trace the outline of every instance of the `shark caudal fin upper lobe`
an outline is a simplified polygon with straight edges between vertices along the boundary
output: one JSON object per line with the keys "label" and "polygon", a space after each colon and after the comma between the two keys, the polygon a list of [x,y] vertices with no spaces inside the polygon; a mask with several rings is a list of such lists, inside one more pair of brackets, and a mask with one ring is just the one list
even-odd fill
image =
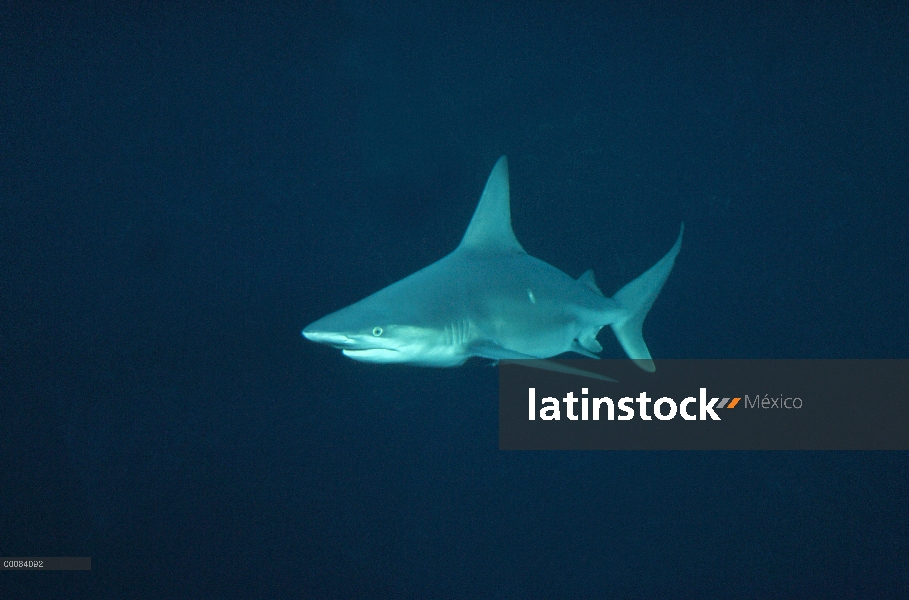
{"label": "shark caudal fin upper lobe", "polygon": [[683,223],[679,235],[674,245],[665,256],[647,271],[623,287],[612,298],[619,302],[627,311],[625,318],[610,324],[618,340],[628,356],[641,368],[650,372],[655,371],[655,366],[642,335],[642,326],[647,314],[661,290],[674,265],[675,258],[680,250],[684,231]]}

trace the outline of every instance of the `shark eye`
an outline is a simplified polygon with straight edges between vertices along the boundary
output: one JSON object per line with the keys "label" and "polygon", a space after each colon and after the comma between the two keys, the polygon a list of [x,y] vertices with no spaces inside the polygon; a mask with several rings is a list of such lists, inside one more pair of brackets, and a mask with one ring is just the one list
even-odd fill
{"label": "shark eye", "polygon": [[373,328],[372,333],[375,337],[379,337],[382,335],[383,331],[384,330],[380,327],[377,327]]}

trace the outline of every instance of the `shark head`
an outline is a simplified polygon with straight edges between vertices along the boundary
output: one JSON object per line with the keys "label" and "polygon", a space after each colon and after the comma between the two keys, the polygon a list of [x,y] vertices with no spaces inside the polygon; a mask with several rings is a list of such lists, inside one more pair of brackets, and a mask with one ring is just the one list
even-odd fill
{"label": "shark head", "polygon": [[385,363],[436,364],[451,362],[452,348],[443,342],[446,332],[437,328],[396,322],[381,311],[369,310],[370,297],[363,301],[328,315],[306,326],[300,333],[310,341],[331,346],[342,351],[345,356],[362,362]]}
{"label": "shark head", "polygon": [[345,356],[361,361],[383,363],[406,362],[408,341],[400,335],[399,327],[390,324],[382,318],[367,318],[346,309],[331,314],[310,324],[302,330],[302,335],[312,341],[334,347],[341,350]]}

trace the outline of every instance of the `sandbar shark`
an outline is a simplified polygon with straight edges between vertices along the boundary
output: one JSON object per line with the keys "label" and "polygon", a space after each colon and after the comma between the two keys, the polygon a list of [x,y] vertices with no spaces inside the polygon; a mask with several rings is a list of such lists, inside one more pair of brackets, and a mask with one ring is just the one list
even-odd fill
{"label": "sandbar shark", "polygon": [[[606,297],[597,286],[591,269],[576,279],[541,260],[527,254],[512,231],[507,156],[500,157],[493,168],[473,216],[459,246],[447,256],[357,302],[311,323],[302,330],[302,335],[313,342],[330,345],[354,360],[378,363],[400,363],[440,367],[457,367],[472,357],[491,359],[545,359],[571,352],[595,359],[602,348],[596,337],[603,327],[609,324],[628,357],[647,372],[656,369],[642,335],[642,323],[666,281],[681,247],[684,223],[671,250],[651,268],[616,292],[612,298]],[[538,361],[536,366],[609,380],[608,378],[549,361]]]}

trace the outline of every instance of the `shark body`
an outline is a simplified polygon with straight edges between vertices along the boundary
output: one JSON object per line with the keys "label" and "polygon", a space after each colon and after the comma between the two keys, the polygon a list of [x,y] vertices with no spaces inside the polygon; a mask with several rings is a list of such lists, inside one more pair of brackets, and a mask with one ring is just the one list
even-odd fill
{"label": "shark body", "polygon": [[[473,356],[491,359],[547,359],[570,351],[595,359],[602,348],[596,338],[603,326],[610,325],[627,355],[648,372],[656,369],[641,333],[643,321],[671,271],[681,246],[684,224],[671,250],[646,272],[620,289],[611,299],[603,295],[589,270],[577,280],[543,261],[527,254],[515,237],[511,224],[507,157],[499,158],[489,177],[479,203],[461,243],[452,253],[411,275],[347,307],[323,317],[304,328],[301,334],[312,341],[333,346],[354,360],[381,363],[402,363],[441,367],[457,367]],[[548,361],[539,364],[545,368],[605,378]]]}

